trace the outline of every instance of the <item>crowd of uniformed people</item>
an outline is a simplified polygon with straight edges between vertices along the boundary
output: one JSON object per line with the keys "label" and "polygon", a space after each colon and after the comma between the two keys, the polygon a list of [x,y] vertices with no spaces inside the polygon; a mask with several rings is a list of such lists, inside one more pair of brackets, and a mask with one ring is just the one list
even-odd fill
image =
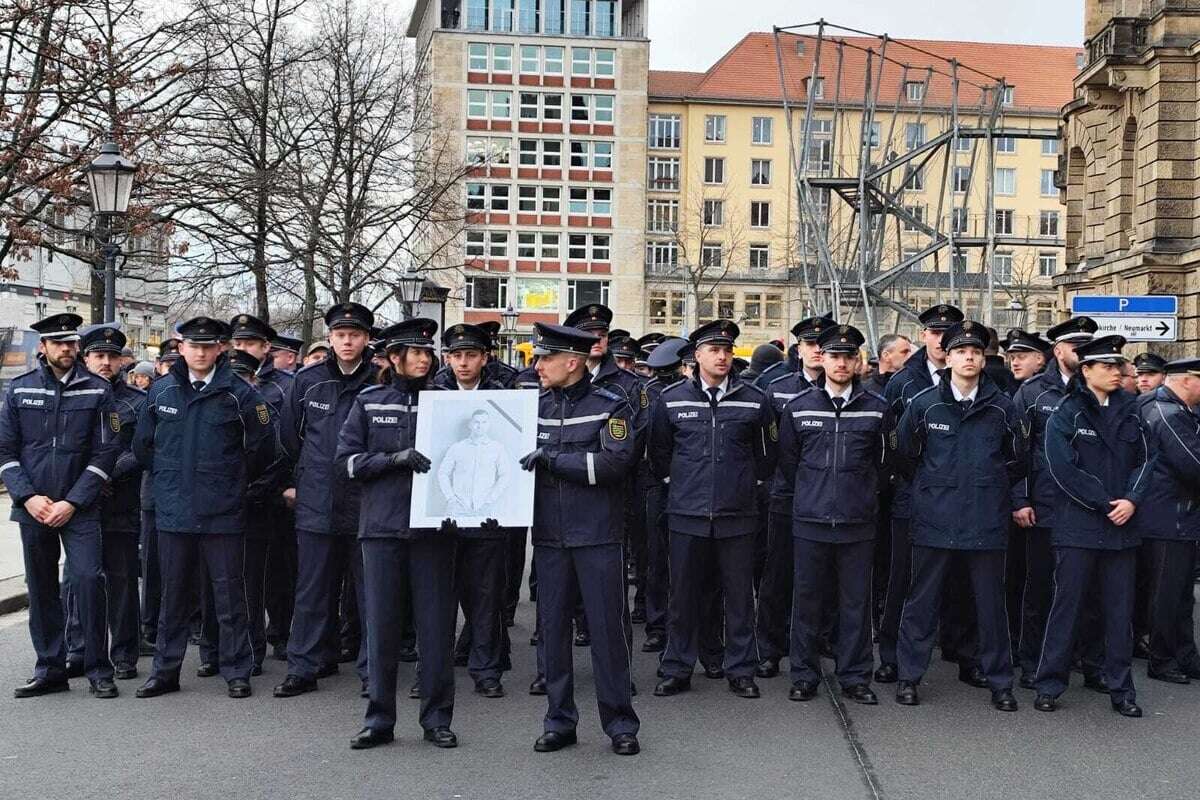
{"label": "crowd of uniformed people", "polygon": [[[919,342],[887,334],[867,361],[862,332],[825,314],[795,325],[795,342],[761,344],[747,363],[733,354],[739,327],[727,319],[703,324],[685,338],[612,330],[612,311],[596,303],[576,309],[560,325],[536,324],[532,364],[520,372],[496,358],[498,324],[457,324],[440,333],[434,320],[412,319],[378,330],[371,310],[349,301],[325,312],[326,340],[307,347],[251,315],[188,319],[162,348],[151,375],[130,360],[121,329],[61,313],[39,321],[39,366],[8,384],[0,417],[0,470],[23,541],[35,666],[18,699],[63,691],[82,676],[96,698],[118,697],[117,681],[139,677],[139,657],[153,656],[138,698],[177,692],[187,644],[199,645],[199,676],[222,676],[230,698],[245,698],[267,657],[288,663],[275,697],[301,697],[353,663],[367,710],[351,748],[369,748],[394,739],[400,662],[417,662],[417,681],[403,693],[417,701],[425,740],[454,748],[455,667],[465,667],[479,695],[500,699],[512,664],[510,635],[531,540],[530,597],[536,600],[536,671],[528,691],[548,698],[538,752],[576,743],[573,652],[589,645],[601,726],[619,755],[639,752],[632,651],[660,653],[656,697],[687,692],[697,667],[741,698],[755,698],[788,659],[790,701],[811,701],[823,683],[822,657],[832,659],[835,691],[856,704],[877,704],[873,684],[895,684],[895,702],[917,706],[934,649],[1001,711],[1017,711],[1014,684],[1033,691],[1033,708],[1054,712],[1074,670],[1122,716],[1138,717],[1132,660],[1146,657],[1148,677],[1182,685],[1200,677],[1192,610],[1200,524],[1200,359],[1126,358],[1122,337],[1098,334],[1095,320],[1075,316],[1041,334],[1014,329],[1004,337],[946,304],[922,312]],[[532,529],[444,522],[427,530],[408,525],[413,477],[432,465],[415,446],[420,392],[539,389],[537,445],[512,466],[536,472]]]}

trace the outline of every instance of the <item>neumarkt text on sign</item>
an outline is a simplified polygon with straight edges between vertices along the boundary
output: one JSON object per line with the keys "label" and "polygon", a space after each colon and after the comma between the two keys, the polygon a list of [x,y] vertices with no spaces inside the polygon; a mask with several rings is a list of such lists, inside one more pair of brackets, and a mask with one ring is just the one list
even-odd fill
{"label": "neumarkt text on sign", "polygon": [[1130,341],[1156,341],[1160,342],[1175,341],[1177,337],[1177,321],[1176,317],[1093,316],[1098,326],[1097,335],[1119,334]]}

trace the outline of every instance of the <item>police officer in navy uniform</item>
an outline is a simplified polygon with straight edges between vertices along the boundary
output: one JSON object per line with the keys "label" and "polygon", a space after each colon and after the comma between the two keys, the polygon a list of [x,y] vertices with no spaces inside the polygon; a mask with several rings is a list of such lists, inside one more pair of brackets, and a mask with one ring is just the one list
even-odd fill
{"label": "police officer in navy uniform", "polygon": [[794,583],[789,656],[793,686],[788,699],[806,701],[815,697],[821,674],[819,644],[827,586],[835,586],[838,627],[835,662],[842,694],[855,702],[872,705],[878,702],[869,685],[873,668],[870,614],[871,579],[879,486],[887,456],[886,435],[894,428],[885,399],[864,389],[856,376],[863,334],[849,325],[828,325],[817,340],[823,354],[823,377],[784,406],[779,418],[779,473],[793,488],[792,522]]}
{"label": "police officer in navy uniform", "polygon": [[625,589],[622,535],[627,478],[638,458],[632,411],[625,397],[593,384],[586,361],[599,339],[595,334],[570,327],[536,323],[534,349],[543,390],[539,397],[538,448],[521,458],[522,468],[536,471],[533,542],[539,581],[538,600],[548,704],[543,735],[536,740],[534,750],[548,753],[575,744],[578,713],[574,698],[571,629],[576,598],[580,599],[593,637],[591,653],[601,725],[618,755],[634,755],[640,750],[637,735],[640,723],[632,706],[631,645]]}
{"label": "police officer in navy uniform", "polygon": [[[325,311],[324,319],[333,351],[332,357],[299,370],[283,405],[280,424],[281,443],[295,467],[290,492],[295,508],[298,555],[295,607],[288,647],[288,674],[273,692],[278,697],[292,697],[317,689],[317,680],[338,672],[338,608],[344,582],[352,586],[362,602],[362,556],[358,541],[361,485],[335,466],[339,434],[359,392],[374,383],[375,370],[368,357],[367,345],[375,315],[368,308],[352,301],[333,305]],[[360,681],[367,681],[366,644],[361,639],[356,659]]]}
{"label": "police officer in navy uniform", "polygon": [[[501,675],[509,665],[507,630],[503,623],[509,529],[500,527],[496,520],[488,518],[478,527],[458,526],[454,569],[457,601],[463,607],[464,629],[455,650],[456,658],[462,652],[477,693],[488,698],[504,697]],[[448,377],[441,372],[434,382],[435,388],[453,391],[504,390],[505,386],[484,374],[492,339],[482,326],[459,324],[447,328],[442,338],[442,351],[450,369]],[[499,466],[515,470],[517,464]],[[449,461],[443,461],[443,468],[448,468]]]}
{"label": "police officer in navy uniform", "polygon": [[[638,503],[626,503],[625,528],[626,554],[630,564],[630,575],[634,593],[631,622],[635,624],[643,624],[646,618],[645,574],[647,555],[647,538],[644,508]],[[609,335],[609,351],[619,368],[636,377],[638,382],[635,396],[639,404],[649,401],[644,389],[649,380],[635,373],[631,370],[640,353],[637,344],[624,330],[620,336]],[[640,457],[634,475],[632,496],[641,498],[653,483],[657,482],[650,473],[648,462]]]}
{"label": "police officer in navy uniform", "polygon": [[483,373],[486,378],[499,384],[504,388],[518,388],[513,385],[519,373],[517,369],[498,358],[500,323],[494,319],[480,323],[478,327],[485,333],[488,338],[487,362],[484,368]]}
{"label": "police officer in navy uniform", "polygon": [[[878,634],[880,664],[873,678],[880,683],[894,683],[897,679],[897,641],[901,614],[910,582],[911,554],[910,528],[912,519],[910,486],[906,477],[898,472],[893,475],[893,490],[889,573]],[[941,345],[941,337],[948,328],[964,319],[962,311],[952,305],[940,304],[923,311],[918,317],[923,326],[920,336],[921,347],[912,354],[901,369],[887,382],[884,395],[897,422],[902,416],[907,406],[917,394],[937,384],[946,365],[946,354]]]}
{"label": "police officer in navy uniform", "polygon": [[[756,626],[759,662],[755,670],[758,677],[769,678],[779,675],[779,662],[789,651],[788,627],[792,606],[793,550],[791,517],[794,485],[777,468],[768,486],[767,508],[768,512],[766,554],[758,595]],[[831,314],[808,317],[797,323],[791,330],[796,339],[802,369],[774,379],[767,384],[766,392],[777,422],[786,405],[821,378],[823,373],[822,354],[818,340],[822,333],[836,326]]]}
{"label": "police officer in navy uniform", "polygon": [[[526,562],[526,552],[529,534],[527,529],[510,529],[508,551],[504,619],[506,627],[512,627],[515,622],[515,614],[519,602],[520,590]],[[531,364],[517,373],[510,388],[540,390],[540,384],[536,369],[536,356]],[[536,572],[531,568],[529,579],[530,601],[536,600]]]}
{"label": "police officer in navy uniform", "polygon": [[6,388],[0,424],[0,474],[12,500],[11,519],[19,523],[29,599],[29,628],[37,659],[32,679],[14,691],[14,697],[25,698],[68,690],[66,620],[60,590],[58,562],[62,548],[66,551],[65,572],[77,602],[83,645],[83,668],[94,696],[106,699],[118,696],[108,651],[100,496],[110,480],[120,451],[121,422],[109,382],[89,372],[78,360],[80,316],[68,313],[52,315],[31,326],[40,335],[38,367],[11,380]]}
{"label": "police officer in navy uniform", "polygon": [[363,604],[368,656],[368,703],[362,730],[351,739],[351,749],[366,749],[393,741],[394,734],[402,610],[411,604],[419,652],[420,722],[425,740],[441,748],[457,747],[457,737],[451,729],[454,705],[454,678],[451,652],[455,625],[454,556],[456,526],[449,518],[437,529],[412,529],[409,524],[413,474],[430,470],[431,460],[415,449],[419,393],[427,388],[432,372],[437,322],[419,317],[387,327],[381,333],[390,366],[380,376],[380,383],[362,390],[355,399],[339,436],[337,470],[362,487],[359,535],[363,566]]}
{"label": "police officer in navy uniform", "polygon": [[172,365],[169,374],[153,384],[138,419],[133,448],[140,463],[152,474],[163,596],[154,663],[150,677],[137,691],[137,697],[154,697],[179,690],[179,673],[187,644],[195,575],[203,563],[210,584],[219,630],[219,672],[227,682],[230,698],[249,698],[253,655],[249,634],[244,579],[247,486],[269,468],[276,458],[276,436],[267,403],[254,388],[234,375],[223,349],[231,331],[227,323],[198,316],[179,325],[181,358]]}
{"label": "police officer in navy uniform", "polygon": [[980,323],[968,320],[952,325],[941,338],[948,364],[938,383],[913,397],[899,422],[892,445],[902,458],[901,467],[911,478],[911,505],[912,577],[901,619],[898,646],[897,703],[916,706],[920,702],[917,687],[928,667],[934,643],[943,588],[955,557],[965,566],[973,592],[979,643],[978,659],[992,693],[992,705],[999,711],[1016,711],[1017,704],[1012,692],[1012,664],[1005,603],[1005,550],[1007,545],[1011,486],[1025,474],[1026,435],[1011,400],[983,373],[987,331]]}
{"label": "police officer in navy uniform", "polygon": [[[1013,487],[1013,520],[1026,532],[1026,565],[1024,590],[1022,594],[1020,635],[1017,641],[1017,658],[1022,671],[1020,686],[1032,689],[1045,633],[1046,622],[1050,608],[1054,559],[1051,547],[1051,531],[1055,509],[1063,502],[1063,498],[1048,469],[1045,452],[1045,433],[1048,420],[1067,394],[1069,382],[1078,370],[1077,347],[1092,340],[1097,329],[1096,321],[1081,315],[1052,327],[1045,333],[1052,346],[1051,358],[1042,372],[1024,382],[1014,395],[1014,403],[1025,427],[1029,431],[1030,453],[1028,475]],[[1035,347],[1037,343],[1019,336],[1009,344],[1010,352],[1019,347]],[[1100,676],[1085,672],[1085,682],[1098,688]]]}
{"label": "police officer in navy uniform", "polygon": [[1167,361],[1162,357],[1154,353],[1146,352],[1138,355],[1133,359],[1139,396],[1150,394],[1164,383],[1167,374],[1166,369]]}
{"label": "police officer in navy uniform", "polygon": [[271,340],[270,359],[274,369],[288,373],[296,373],[299,368],[299,357],[304,343],[301,339],[277,333],[275,337]]}
{"label": "police officer in navy uniform", "polygon": [[1149,656],[1148,677],[1182,685],[1200,677],[1200,657],[1195,644],[1193,583],[1200,530],[1200,417],[1200,358],[1185,358],[1163,364],[1165,383],[1150,392],[1152,400],[1138,404],[1156,460],[1146,497],[1137,515],[1151,576],[1148,588]]}
{"label": "police officer in navy uniform", "polygon": [[1054,549],[1054,592],[1035,680],[1037,711],[1054,711],[1068,685],[1076,631],[1089,585],[1095,582],[1103,619],[1103,670],[1113,709],[1124,717],[1141,717],[1131,674],[1136,553],[1140,539],[1136,514],[1146,502],[1152,482],[1153,465],[1147,436],[1135,396],[1121,390],[1124,338],[1116,335],[1095,338],[1074,348],[1080,366],[1058,408],[1050,415],[1045,432],[1045,452],[1048,472],[1059,488],[1062,498],[1053,517],[1051,542]]}
{"label": "police officer in navy uniform", "polygon": [[730,320],[717,320],[697,328],[689,337],[695,349],[696,374],[665,389],[652,410],[649,455],[655,475],[670,481],[667,506],[670,531],[671,590],[667,645],[660,668],[665,676],[655,688],[655,695],[668,696],[688,690],[699,649],[701,595],[714,574],[724,594],[725,632],[724,673],[732,693],[748,699],[760,696],[753,677],[757,659],[754,628],[753,570],[758,510],[755,503],[757,482],[768,478],[773,468],[777,430],[766,393],[731,376],[732,350],[740,329]]}
{"label": "police officer in navy uniform", "polygon": [[[141,522],[140,561],[142,580],[141,618],[143,627],[143,639],[140,649],[142,655],[153,655],[157,634],[157,628],[161,610],[162,589],[158,550],[158,535],[151,475],[148,471],[142,469],[140,490],[141,504]],[[162,342],[156,362],[156,374],[155,381],[159,380],[180,357],[178,347],[180,339],[170,338]]]}

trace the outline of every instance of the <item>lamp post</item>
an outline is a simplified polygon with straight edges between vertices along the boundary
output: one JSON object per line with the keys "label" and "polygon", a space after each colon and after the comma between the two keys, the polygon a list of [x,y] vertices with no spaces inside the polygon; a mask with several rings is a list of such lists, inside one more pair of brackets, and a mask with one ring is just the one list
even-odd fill
{"label": "lamp post", "polygon": [[414,307],[420,303],[422,292],[425,282],[425,278],[407,266],[398,280],[397,289],[402,305],[402,311],[404,319],[411,319],[414,315]]}
{"label": "lamp post", "polygon": [[101,146],[99,154],[86,169],[93,210],[99,219],[98,234],[100,245],[100,254],[104,264],[105,300],[104,323],[115,322],[115,295],[116,261],[121,251],[113,236],[114,222],[127,213],[137,166],[122,155],[116,143],[109,140]]}
{"label": "lamp post", "polygon": [[519,313],[515,311],[510,304],[503,313],[500,314],[502,327],[500,331],[504,334],[507,344],[506,363],[512,366],[514,344],[514,340],[517,333],[517,325],[519,318]]}

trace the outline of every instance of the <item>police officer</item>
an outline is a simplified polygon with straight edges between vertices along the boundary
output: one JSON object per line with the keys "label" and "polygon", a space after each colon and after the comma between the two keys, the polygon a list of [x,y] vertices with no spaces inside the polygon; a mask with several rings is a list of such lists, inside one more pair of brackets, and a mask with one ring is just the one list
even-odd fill
{"label": "police officer", "polygon": [[1152,353],[1146,352],[1138,355],[1133,359],[1136,375],[1137,390],[1140,396],[1149,394],[1163,384],[1166,376],[1166,361],[1162,357]]}
{"label": "police officer", "polygon": [[[898,472],[893,475],[893,492],[891,508],[891,545],[887,586],[878,633],[880,665],[873,676],[878,683],[894,683],[897,679],[897,640],[901,614],[910,582],[911,564],[911,492],[907,478]],[[923,311],[918,317],[923,326],[920,336],[921,347],[912,354],[897,373],[887,382],[884,395],[896,420],[901,418],[907,406],[917,394],[937,384],[946,365],[946,354],[941,345],[941,337],[948,328],[964,319],[962,311],[952,305],[940,304]],[[970,674],[964,675],[960,672],[960,678],[974,678]]]}
{"label": "police officer", "polygon": [[298,368],[298,362],[301,348],[303,344],[302,340],[277,333],[271,341],[270,356],[273,368],[283,372],[294,373]]}
{"label": "police officer", "polygon": [[1016,711],[1017,704],[1012,692],[1012,665],[1004,598],[1005,550],[1007,545],[1011,486],[1023,476],[1027,437],[1010,399],[983,372],[987,330],[980,323],[968,320],[953,325],[943,334],[941,346],[949,368],[940,373],[939,383],[912,398],[897,426],[893,446],[906,462],[900,466],[911,476],[911,505],[912,576],[900,623],[896,702],[906,705],[919,705],[918,685],[927,669],[933,647],[943,587],[956,555],[969,574],[978,628],[980,666],[992,691],[992,705],[1000,711]]}
{"label": "police officer", "polygon": [[[338,672],[338,609],[343,583],[348,581],[362,601],[362,555],[358,542],[361,484],[335,468],[339,434],[358,393],[374,383],[374,369],[367,356],[367,342],[375,318],[369,308],[352,301],[333,305],[325,311],[324,319],[334,356],[299,370],[283,405],[280,426],[281,443],[294,464],[293,487],[287,494],[294,501],[298,550],[295,608],[288,646],[288,675],[273,691],[276,697],[291,697],[317,689],[317,680]],[[366,644],[360,640],[356,663],[361,681],[367,681]]]}
{"label": "police officer", "polygon": [[624,397],[593,384],[586,363],[599,338],[594,334],[569,327],[536,323],[534,348],[542,391],[539,397],[538,447],[520,460],[522,468],[536,471],[533,542],[539,581],[538,601],[548,705],[543,734],[533,745],[537,752],[553,752],[575,743],[578,714],[574,699],[571,624],[576,597],[580,598],[590,630],[594,632],[592,660],[601,725],[619,756],[639,753],[637,734],[640,723],[632,707],[631,650],[626,603],[622,538],[625,496],[622,490],[638,456],[630,406]]}
{"label": "police officer", "polygon": [[[793,551],[791,511],[794,485],[777,468],[767,487],[767,509],[768,513],[765,560],[758,595],[756,630],[759,661],[755,670],[758,677],[769,678],[779,675],[779,661],[789,650],[788,627],[792,604]],[[823,376],[822,353],[818,341],[821,334],[837,325],[830,314],[806,318],[797,323],[790,332],[796,336],[802,370],[773,379],[765,388],[776,422],[784,407]]]}
{"label": "police officer", "polygon": [[[626,503],[625,508],[625,537],[626,551],[634,592],[633,608],[630,619],[633,624],[645,623],[646,617],[645,576],[647,546],[644,509],[637,503]],[[649,380],[634,373],[632,368],[639,355],[639,350],[634,340],[624,331],[620,331],[620,336],[609,335],[609,351],[618,367],[637,377],[638,383],[635,395],[640,405],[645,394],[645,385]],[[644,458],[639,458],[633,481],[633,496],[643,497],[651,483],[656,482],[650,474],[648,464]]]}
{"label": "police officer", "polygon": [[1200,418],[1194,409],[1200,408],[1200,359],[1188,357],[1164,364],[1165,384],[1151,391],[1152,401],[1138,404],[1155,459],[1146,498],[1137,515],[1152,578],[1148,587],[1150,678],[1181,684],[1200,678],[1200,656],[1195,645],[1193,579],[1196,563],[1196,545],[1200,535]]}
{"label": "police officer", "polygon": [[[149,471],[142,470],[140,491],[141,503],[141,524],[140,561],[142,580],[141,616],[143,628],[143,639],[140,650],[142,655],[154,655],[158,624],[161,612],[162,589],[158,550],[158,535],[151,475]],[[171,365],[180,358],[178,346],[180,340],[172,338],[162,342],[155,364],[155,382],[168,371]]]}
{"label": "police officer", "polygon": [[497,357],[501,324],[495,320],[488,320],[477,325],[488,337],[487,361],[484,367],[483,374],[489,380],[499,384],[504,388],[517,388],[512,385],[517,378],[518,370]]}
{"label": "police officer", "polygon": [[[489,517],[478,527],[458,526],[454,568],[456,597],[464,612],[464,630],[455,651],[465,651],[468,670],[475,683],[475,692],[491,699],[505,696],[501,678],[508,656],[507,632],[503,623],[504,595],[506,583],[508,530]],[[449,376],[435,378],[435,388],[452,391],[503,390],[504,386],[484,374],[492,339],[482,326],[458,324],[447,329],[442,338],[442,350],[450,368]],[[446,497],[456,497],[473,492],[472,474],[488,478],[485,485],[493,492],[503,492],[508,480],[496,480],[501,476],[509,476],[518,466],[514,463],[474,463],[475,473],[455,469],[457,465],[447,456],[439,469],[438,480]],[[473,515],[470,501],[460,504],[462,514]],[[491,501],[494,497],[479,500]]]}
{"label": "police officer", "polygon": [[[516,610],[519,602],[520,587],[526,565],[526,552],[529,535],[527,529],[514,528],[509,530],[504,619],[506,628],[514,626]],[[536,370],[536,356],[530,365],[519,371],[510,388],[540,390],[540,384]],[[536,572],[531,568],[529,579],[530,601],[536,601]],[[535,679],[534,684],[545,683],[541,677]],[[531,694],[544,694],[540,690],[536,692],[531,690]]]}
{"label": "police officer", "polygon": [[1037,711],[1054,711],[1068,684],[1075,634],[1086,592],[1092,580],[1098,584],[1103,620],[1104,673],[1114,711],[1126,717],[1140,717],[1143,710],[1136,704],[1131,665],[1133,646],[1132,624],[1136,554],[1140,538],[1134,514],[1145,502],[1152,481],[1149,446],[1136,398],[1121,390],[1124,337],[1103,335],[1074,348],[1079,362],[1079,372],[1072,380],[1067,394],[1046,422],[1045,451],[1048,471],[1063,496],[1053,518],[1051,543],[1054,549],[1054,593],[1035,681]]}
{"label": "police officer", "polygon": [[219,627],[219,670],[227,682],[230,698],[249,698],[253,655],[249,637],[244,579],[246,490],[276,459],[276,440],[268,405],[253,387],[233,374],[223,347],[231,332],[227,323],[198,316],[179,325],[181,358],[172,365],[167,376],[153,384],[139,416],[133,447],[139,462],[152,474],[163,596],[154,663],[150,677],[137,691],[137,697],[154,697],[179,690],[179,673],[187,643],[195,573],[203,563],[210,586]]}
{"label": "police officer", "polygon": [[1028,332],[1014,327],[1008,331],[1001,345],[1004,349],[1009,368],[1019,388],[1020,384],[1044,371],[1046,363],[1046,353],[1050,345],[1038,332]]}
{"label": "police officer", "polygon": [[40,335],[38,367],[9,381],[0,420],[0,474],[12,500],[11,519],[19,523],[29,599],[29,629],[37,658],[33,678],[13,692],[18,699],[68,690],[65,618],[58,575],[61,548],[66,550],[65,572],[77,602],[83,642],[83,668],[94,696],[106,699],[118,696],[107,644],[100,495],[110,481],[120,450],[121,422],[109,382],[89,372],[78,360],[80,316],[68,313],[52,315],[31,326]]}
{"label": "police officer", "polygon": [[634,362],[633,372],[648,381],[654,377],[654,370],[647,363],[650,353],[667,338],[664,334],[657,332],[650,332],[634,340],[638,348],[638,355]]}
{"label": "police officer", "polygon": [[649,455],[655,474],[670,481],[667,506],[670,531],[671,590],[667,645],[661,665],[665,677],[655,688],[655,695],[668,696],[688,690],[699,647],[700,619],[697,612],[705,586],[715,573],[724,595],[725,633],[724,673],[734,694],[748,699],[760,696],[753,678],[757,657],[754,627],[753,566],[758,510],[755,503],[757,482],[768,478],[773,468],[777,430],[765,392],[730,375],[733,347],[740,329],[729,320],[717,320],[697,328],[689,338],[695,348],[696,376],[664,389],[652,412]]}
{"label": "police officer", "polygon": [[413,473],[429,471],[432,462],[415,448],[418,394],[427,387],[432,371],[437,322],[419,317],[387,327],[380,333],[391,366],[382,373],[379,384],[362,390],[354,400],[338,440],[337,470],[363,487],[358,539],[362,549],[365,634],[369,653],[368,702],[363,729],[351,739],[351,749],[366,749],[393,741],[401,627],[398,613],[411,602],[419,651],[420,722],[426,740],[441,748],[457,747],[457,737],[450,728],[454,705],[454,679],[451,653],[455,621],[454,570],[454,521],[446,519],[439,529],[413,529],[409,525]]}
{"label": "police officer", "polygon": [[[1015,485],[1013,495],[1013,519],[1026,533],[1026,560],[1025,581],[1021,605],[1021,622],[1017,656],[1022,672],[1019,684],[1024,688],[1032,688],[1044,637],[1046,621],[1050,608],[1054,559],[1051,547],[1051,531],[1055,509],[1064,501],[1048,470],[1045,452],[1045,433],[1048,420],[1066,395],[1068,385],[1078,368],[1077,347],[1092,340],[1098,327],[1093,319],[1081,316],[1073,318],[1050,328],[1045,335],[1052,344],[1051,358],[1042,372],[1026,380],[1014,395],[1014,403],[1025,427],[1029,431],[1030,451],[1028,475]],[[1018,333],[1010,335],[1010,346],[1015,361],[1022,348],[1035,348],[1038,343]],[[1088,670],[1084,680],[1099,689],[1099,677]]]}

